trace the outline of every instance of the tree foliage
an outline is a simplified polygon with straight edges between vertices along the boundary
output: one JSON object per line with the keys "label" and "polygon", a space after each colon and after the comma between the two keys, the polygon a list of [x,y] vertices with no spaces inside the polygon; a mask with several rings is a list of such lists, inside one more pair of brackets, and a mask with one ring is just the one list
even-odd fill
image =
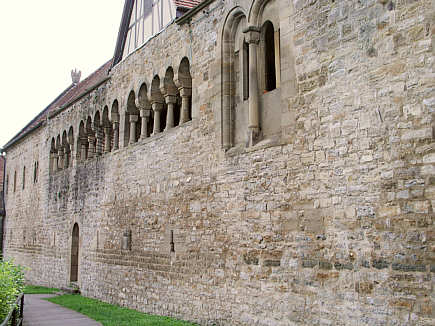
{"label": "tree foliage", "polygon": [[17,298],[19,294],[23,292],[24,288],[24,274],[21,267],[14,264],[10,261],[0,261],[0,323],[5,319],[8,314],[10,310],[15,304]]}

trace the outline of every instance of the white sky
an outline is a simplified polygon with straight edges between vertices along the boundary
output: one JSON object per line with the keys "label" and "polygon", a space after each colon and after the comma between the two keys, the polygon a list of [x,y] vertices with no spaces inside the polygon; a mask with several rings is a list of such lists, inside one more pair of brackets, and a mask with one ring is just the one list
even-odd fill
{"label": "white sky", "polygon": [[70,73],[74,67],[82,71],[81,81],[113,56],[124,4],[124,0],[3,0],[0,4],[0,38],[1,42],[0,59],[1,68],[0,87],[0,148],[4,145],[66,88],[72,83]]}

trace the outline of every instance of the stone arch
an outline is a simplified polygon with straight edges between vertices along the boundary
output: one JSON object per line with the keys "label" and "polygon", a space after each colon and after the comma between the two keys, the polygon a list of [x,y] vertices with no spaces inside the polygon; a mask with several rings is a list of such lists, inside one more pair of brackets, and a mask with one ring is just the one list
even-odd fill
{"label": "stone arch", "polygon": [[161,92],[160,87],[160,79],[158,75],[155,75],[152,81],[151,86],[151,102],[154,115],[153,136],[159,133],[165,128],[166,120],[166,112],[164,104],[164,98]]}
{"label": "stone arch", "polygon": [[153,112],[151,108],[151,104],[148,97],[148,89],[147,85],[144,81],[140,86],[138,90],[137,106],[140,110],[141,122],[142,129],[141,130],[141,138],[149,137],[153,128],[154,121],[154,117]]}
{"label": "stone arch", "polygon": [[93,124],[93,128],[95,132],[96,144],[96,155],[99,156],[101,155],[103,150],[104,144],[103,145],[104,138],[102,125],[100,112],[101,111],[97,110],[94,115]]}
{"label": "stone arch", "polygon": [[71,262],[70,271],[70,282],[76,282],[78,281],[79,261],[79,253],[80,239],[79,228],[78,223],[75,223],[72,230],[71,249],[71,259],[70,264]]}
{"label": "stone arch", "polygon": [[81,120],[79,126],[79,133],[77,139],[77,155],[78,161],[84,162],[87,158],[89,145],[85,127],[85,124],[83,120]]}
{"label": "stone arch", "polygon": [[132,89],[129,93],[127,100],[127,105],[125,114],[126,116],[125,120],[124,133],[124,144],[132,144],[136,142],[140,138],[141,122],[139,119],[139,110],[136,106],[136,97],[135,93]]}
{"label": "stone arch", "polygon": [[167,108],[166,129],[170,129],[179,124],[180,118],[180,101],[177,99],[180,98],[178,89],[175,84],[174,79],[174,72],[171,66],[166,69],[165,75],[163,79],[161,87],[161,91],[164,97]]}
{"label": "stone arch", "polygon": [[[235,120],[235,99],[236,79],[234,67],[235,65],[235,54],[236,37],[246,26],[246,16],[244,10],[240,7],[234,7],[228,14],[224,22],[224,26],[222,32],[222,45],[221,49],[222,61],[221,65],[222,79],[222,104],[222,117],[221,121],[222,131],[222,147],[226,150],[234,145],[235,138],[235,128],[234,124]],[[245,120],[245,127],[237,126],[237,131],[241,133],[246,132],[247,117],[243,118],[241,115],[246,112],[240,110],[239,115],[241,116],[238,120],[242,125]]]}
{"label": "stone arch", "polygon": [[103,109],[102,120],[102,127],[104,142],[104,152],[106,153],[111,151],[112,145],[113,132],[112,125],[109,119],[109,109],[107,105],[105,105]]}
{"label": "stone arch", "polygon": [[49,172],[51,173],[55,172],[55,171],[56,165],[55,167],[57,153],[56,150],[56,146],[54,137],[52,137],[51,141],[49,159]]}
{"label": "stone arch", "polygon": [[88,141],[87,159],[92,159],[94,156],[96,152],[96,141],[95,132],[93,128],[93,124],[92,117],[88,116],[86,121],[85,130]]}
{"label": "stone arch", "polygon": [[73,154],[75,149],[76,151],[74,144],[74,129],[71,125],[68,131],[68,141],[70,149],[70,160],[71,158],[70,166],[72,166],[73,162]]}
{"label": "stone arch", "polygon": [[61,151],[63,151],[60,135],[57,135],[56,142],[56,157],[55,166],[56,171],[61,170],[62,168],[61,163],[61,159],[63,159],[63,154],[61,154]]}
{"label": "stone arch", "polygon": [[119,117],[120,119],[119,112],[119,106],[118,101],[119,100],[115,99],[112,104],[110,118],[113,125],[113,143],[112,148],[115,150],[119,149]]}
{"label": "stone arch", "polygon": [[190,69],[190,63],[188,57],[183,57],[180,63],[177,74],[174,77],[174,81],[178,88],[181,99],[180,124],[184,123],[192,119],[192,79]]}
{"label": "stone arch", "polygon": [[66,131],[64,130],[62,134],[62,149],[61,153],[62,153],[61,163],[61,167],[66,169],[67,168],[69,167],[70,161],[70,149],[69,145],[68,138]]}

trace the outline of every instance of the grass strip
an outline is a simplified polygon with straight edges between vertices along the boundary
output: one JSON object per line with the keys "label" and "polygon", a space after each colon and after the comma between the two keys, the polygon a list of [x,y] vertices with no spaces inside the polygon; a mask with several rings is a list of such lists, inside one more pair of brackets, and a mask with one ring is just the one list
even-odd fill
{"label": "grass strip", "polygon": [[105,326],[194,326],[197,325],[167,317],[146,314],[130,309],[113,305],[94,299],[88,298],[78,295],[63,295],[45,299],[51,302],[76,311],[89,317],[101,323]]}
{"label": "grass strip", "polygon": [[51,288],[40,286],[31,285],[27,285],[24,289],[24,294],[54,294],[60,291],[59,289],[55,288]]}

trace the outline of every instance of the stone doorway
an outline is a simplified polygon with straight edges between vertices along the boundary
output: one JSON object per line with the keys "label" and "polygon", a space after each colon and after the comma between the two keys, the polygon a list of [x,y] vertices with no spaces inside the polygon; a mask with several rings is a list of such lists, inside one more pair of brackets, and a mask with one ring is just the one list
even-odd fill
{"label": "stone doorway", "polygon": [[75,223],[73,229],[72,234],[71,255],[71,261],[70,278],[70,282],[77,282],[78,280],[78,270],[79,248],[79,227],[77,223]]}

